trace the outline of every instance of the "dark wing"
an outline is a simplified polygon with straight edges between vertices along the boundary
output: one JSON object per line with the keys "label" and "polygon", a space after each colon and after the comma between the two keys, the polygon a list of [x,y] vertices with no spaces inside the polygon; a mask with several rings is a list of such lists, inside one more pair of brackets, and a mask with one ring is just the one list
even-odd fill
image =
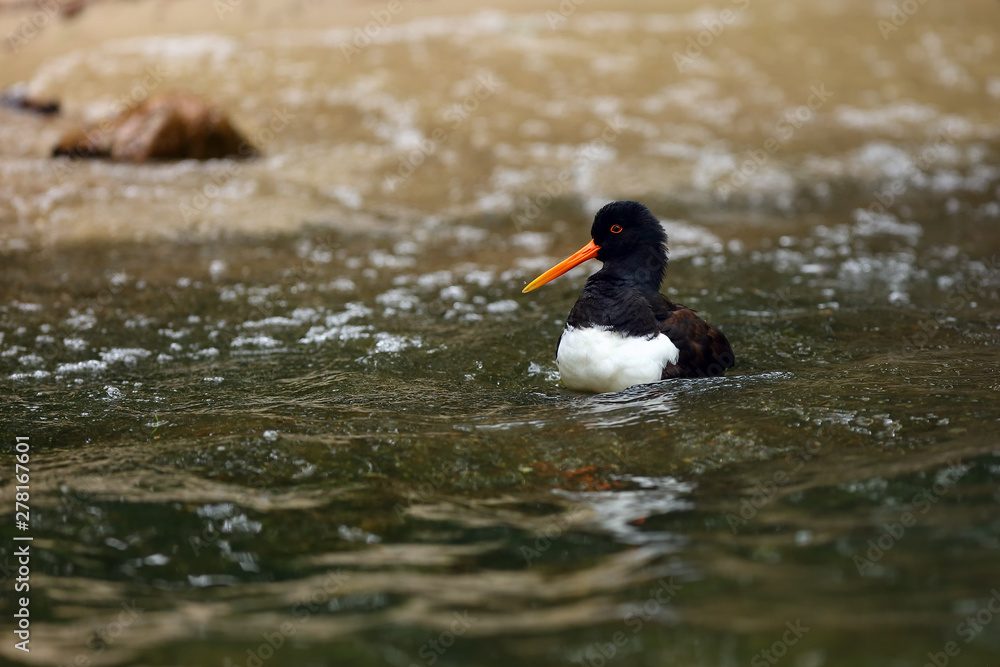
{"label": "dark wing", "polygon": [[694,310],[682,305],[674,303],[661,294],[649,300],[659,323],[659,331],[669,337],[679,350],[678,363],[665,366],[661,379],[676,378],[691,378],[723,375],[726,369],[731,368],[735,362],[733,351],[725,335],[697,316]]}

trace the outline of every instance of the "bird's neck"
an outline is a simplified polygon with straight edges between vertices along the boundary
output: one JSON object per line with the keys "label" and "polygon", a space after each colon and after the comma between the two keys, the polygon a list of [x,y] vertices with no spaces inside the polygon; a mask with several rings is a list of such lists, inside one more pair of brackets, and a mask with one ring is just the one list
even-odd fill
{"label": "bird's neck", "polygon": [[606,260],[602,269],[590,278],[604,281],[619,282],[626,286],[646,291],[658,292],[664,277],[667,262],[666,253],[662,248],[644,248],[623,257],[610,258]]}

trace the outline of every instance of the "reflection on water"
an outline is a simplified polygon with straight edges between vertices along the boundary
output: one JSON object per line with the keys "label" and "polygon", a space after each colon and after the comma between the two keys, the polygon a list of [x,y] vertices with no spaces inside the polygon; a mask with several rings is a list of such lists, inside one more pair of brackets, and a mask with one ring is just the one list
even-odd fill
{"label": "reflection on water", "polygon": [[608,533],[623,544],[655,544],[662,554],[669,551],[672,544],[683,543],[683,538],[667,532],[647,531],[640,528],[646,517],[693,509],[693,503],[681,497],[693,490],[693,485],[668,477],[662,478],[640,477],[625,475],[618,481],[637,486],[637,490],[625,490],[586,492],[561,492],[565,497],[590,506],[600,531]]}
{"label": "reflection on water", "polygon": [[[274,11],[252,29],[178,28],[150,39],[97,39],[41,57],[30,88],[62,99],[70,117],[48,121],[0,110],[0,250],[5,269],[0,317],[1,439],[32,438],[32,663],[185,665],[746,664],[920,666],[954,640],[964,664],[990,664],[1000,647],[1000,624],[986,621],[999,548],[996,345],[1000,327],[997,217],[995,5],[972,1],[960,13],[929,2],[885,39],[877,26],[893,5],[761,2],[739,10],[722,32],[687,54],[715,10],[688,4],[642,10],[589,2],[555,21],[540,7],[438,15],[426,6],[392,23],[348,61],[340,48],[355,35],[324,7]],[[555,345],[585,270],[566,275],[543,292],[520,295],[523,284],[582,243],[597,205],[624,196],[643,199],[663,219],[672,244],[665,291],[725,330],[741,362],[727,378],[668,381],[608,395],[579,396],[559,387]],[[150,67],[162,67],[163,84],[210,92],[255,137],[278,112],[290,122],[259,141],[266,157],[233,170],[228,162],[134,165],[49,161],[44,148],[75,118],[101,117]],[[0,566],[12,562],[11,540],[0,540]],[[24,656],[3,642],[3,660],[24,662]],[[982,612],[979,631],[959,625]],[[100,23],[100,5],[80,19]]]}

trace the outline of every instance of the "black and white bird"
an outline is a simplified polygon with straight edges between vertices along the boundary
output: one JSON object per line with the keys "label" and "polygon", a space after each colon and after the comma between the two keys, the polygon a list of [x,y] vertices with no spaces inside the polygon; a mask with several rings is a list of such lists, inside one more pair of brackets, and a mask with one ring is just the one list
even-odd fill
{"label": "black and white bird", "polygon": [[557,362],[562,381],[567,388],[598,393],[619,391],[634,385],[651,383],[670,378],[691,378],[721,375],[736,362],[726,336],[697,316],[694,310],[672,302],[659,291],[667,265],[667,236],[661,224],[643,203],[616,200],[597,211],[591,230],[592,241],[577,252],[544,273],[525,287],[523,293],[533,290],[593,257],[604,263],[604,267],[589,277],[568,317],[557,347]]}

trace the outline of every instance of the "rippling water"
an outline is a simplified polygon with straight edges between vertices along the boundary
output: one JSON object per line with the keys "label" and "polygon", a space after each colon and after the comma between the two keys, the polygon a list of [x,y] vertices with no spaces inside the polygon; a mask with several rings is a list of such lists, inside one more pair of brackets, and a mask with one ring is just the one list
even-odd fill
{"label": "rippling water", "polygon": [[[36,61],[29,89],[64,100],[65,118],[46,121],[0,109],[0,247],[4,276],[0,324],[3,466],[12,470],[9,443],[26,434],[32,442],[32,657],[0,643],[2,660],[49,664],[222,665],[757,665],[918,667],[943,654],[952,664],[991,665],[1000,651],[1000,622],[988,605],[1000,584],[998,340],[1000,325],[997,9],[993,3],[926,4],[892,31],[893,3],[760,2],[711,7],[682,3],[625,10],[610,4],[452,12],[407,6],[366,45],[353,29],[372,19],[365,4],[350,24],[323,8],[265,9],[246,30],[196,14],[196,32],[167,9],[155,38],[76,39],[79,45],[17,54]],[[595,208],[615,198],[641,198],[663,220],[672,244],[665,291],[727,332],[739,362],[727,378],[670,381],[595,397],[562,390],[553,358],[562,323],[587,273],[582,268],[527,296],[524,283],[584,243]],[[137,95],[183,88],[210,95],[229,109],[266,154],[260,161],[132,165],[49,161],[45,150],[66,126],[111,112]],[[81,16],[82,27],[114,31],[99,5]],[[14,528],[4,527],[0,550],[8,587]],[[5,526],[13,526],[13,482],[3,476]]]}

